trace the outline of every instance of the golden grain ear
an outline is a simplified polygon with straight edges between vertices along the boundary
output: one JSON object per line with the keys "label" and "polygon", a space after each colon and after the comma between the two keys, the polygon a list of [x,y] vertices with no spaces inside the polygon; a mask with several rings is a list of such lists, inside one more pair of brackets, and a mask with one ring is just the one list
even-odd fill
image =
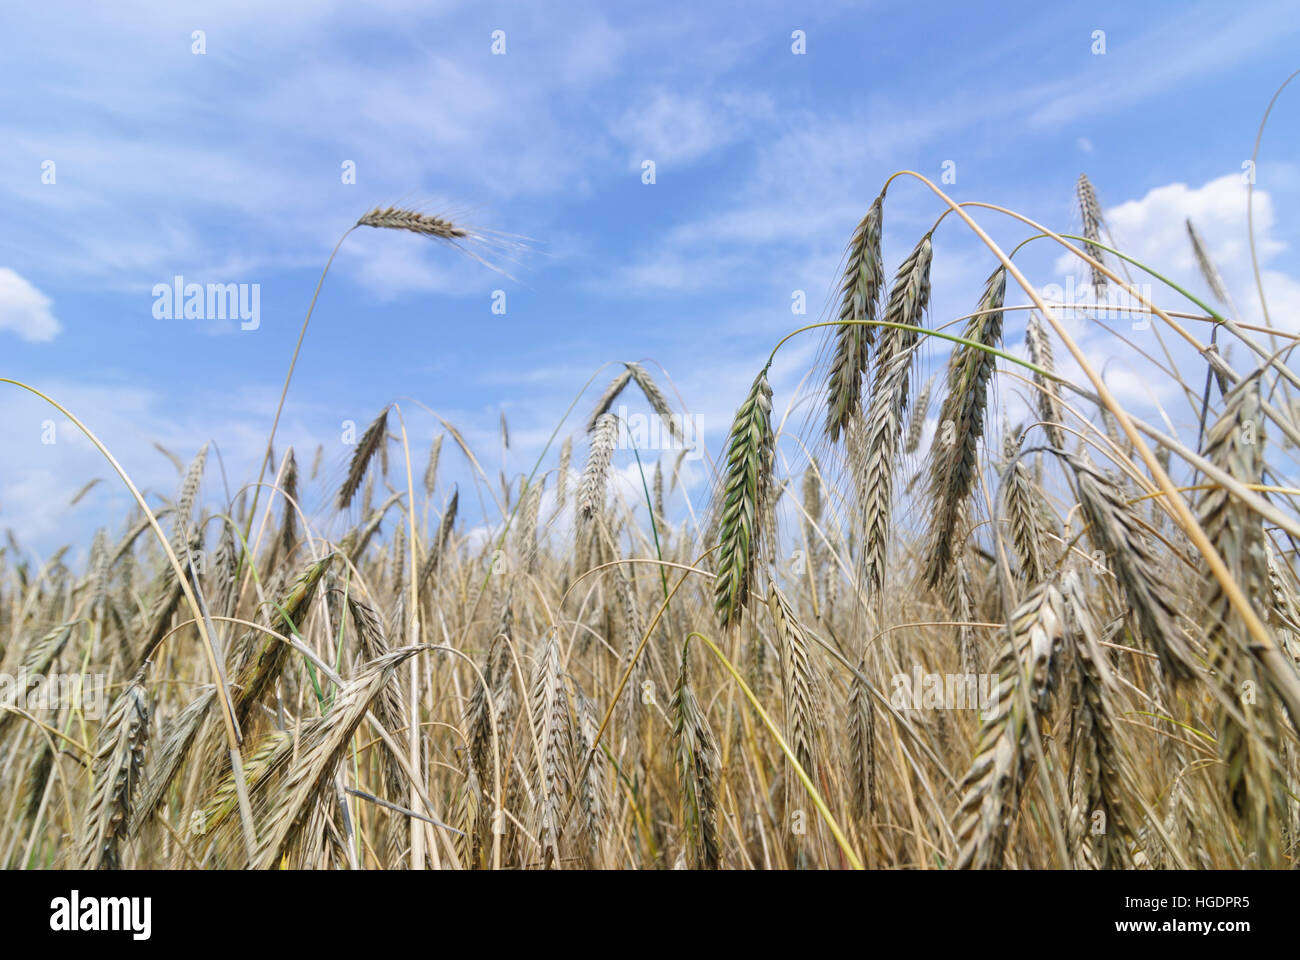
{"label": "golden grain ear", "polygon": [[390,207],[384,208],[376,207],[358,220],[356,225],[384,229],[402,230],[430,237],[449,240],[469,237],[471,233],[466,229],[458,226],[445,219],[411,210]]}
{"label": "golden grain ear", "polygon": [[388,437],[387,419],[390,408],[386,407],[381,413],[367,428],[358,442],[351,458],[346,477],[339,491],[337,502],[338,509],[345,510],[349,508],[372,460],[386,448]]}
{"label": "golden grain ear", "polygon": [[122,845],[127,838],[136,807],[135,802],[144,778],[145,756],[149,741],[149,699],[145,684],[146,666],[130,681],[111,707],[99,731],[91,767],[94,787],[82,817],[80,850],[77,867],[84,870],[118,869],[122,862]]}
{"label": "golden grain ear", "polygon": [[678,678],[668,712],[672,720],[675,751],[675,763],[682,809],[681,813],[690,865],[698,869],[717,869],[722,866],[721,839],[718,830],[718,783],[720,760],[714,735],[693,690],[688,644],[684,644]]}

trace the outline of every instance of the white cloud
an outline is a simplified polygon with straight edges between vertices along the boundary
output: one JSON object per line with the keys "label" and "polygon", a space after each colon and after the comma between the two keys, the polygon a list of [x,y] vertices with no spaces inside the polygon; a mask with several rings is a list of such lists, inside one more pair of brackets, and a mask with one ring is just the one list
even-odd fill
{"label": "white cloud", "polygon": [[[1235,172],[1196,186],[1175,182],[1151,189],[1143,196],[1103,210],[1116,247],[1212,305],[1250,324],[1264,322],[1249,252],[1246,186]],[[1205,375],[1205,362],[1188,343],[1157,320],[1119,312],[1061,311],[1057,316],[1119,401],[1132,412],[1158,425],[1168,417],[1187,440],[1195,435],[1199,419],[1199,391]],[[1256,248],[1271,321],[1280,330],[1295,331],[1300,321],[1300,279],[1267,264],[1288,249],[1275,234],[1276,217],[1273,196],[1257,187],[1253,198]],[[1185,225],[1191,219],[1221,274],[1235,309],[1216,303],[1198,267]],[[1170,310],[1200,312],[1173,289],[1129,265],[1132,282],[1158,305]],[[1040,291],[1073,275],[1076,283],[1087,283],[1086,268],[1070,253],[1055,259],[1052,276],[1039,283]],[[1087,383],[1080,367],[1066,351],[1056,351],[1057,371],[1077,383]],[[1209,323],[1182,319],[1181,326],[1201,343],[1209,341]],[[1249,353],[1239,343],[1234,355],[1228,338],[1230,360],[1239,370],[1254,364]],[[1129,298],[1110,287],[1105,302],[1118,304]],[[1105,262],[1123,278],[1126,271],[1108,254]],[[1174,377],[1156,368],[1156,364],[1173,371]],[[1179,386],[1181,378],[1192,398]],[[1084,291],[1072,299],[1089,298]],[[1160,329],[1163,345],[1154,335]]]}
{"label": "white cloud", "polygon": [[[384,0],[367,14],[366,31],[400,27],[401,39],[376,59],[354,46],[354,16],[338,1],[285,3],[266,15],[314,55],[265,83],[246,81],[259,63],[279,61],[283,52],[265,35],[266,18],[250,21],[253,5],[240,0],[200,17],[209,37],[206,58],[189,54],[191,22],[174,11],[141,9],[129,30],[116,23],[78,24],[60,52],[22,53],[9,66],[18,74],[53,68],[61,83],[44,91],[26,113],[5,108],[0,134],[15,147],[0,159],[0,192],[12,205],[8,244],[0,243],[0,256],[18,271],[55,270],[66,283],[148,286],[177,272],[194,274],[240,257],[250,270],[317,268],[340,232],[371,204],[409,205],[432,185],[475,206],[475,226],[519,226],[496,223],[505,200],[582,189],[592,169],[614,175],[608,135],[574,137],[570,110],[587,109],[594,87],[618,67],[624,46],[621,35],[593,12],[543,44],[524,42],[531,14],[512,19],[510,57],[492,58],[486,31],[480,43],[447,42],[462,33],[443,14],[456,5]],[[351,275],[381,296],[447,289],[457,278],[409,260],[391,270],[370,266]],[[50,11],[16,14],[14,37],[44,28]],[[46,160],[57,161],[57,182],[48,185],[29,173]],[[342,183],[340,168],[344,160],[356,163],[356,185]]]}
{"label": "white cloud", "polygon": [[0,330],[9,330],[28,342],[47,342],[54,339],[60,331],[61,325],[50,310],[51,300],[23,277],[9,268],[0,268]]}
{"label": "white cloud", "polygon": [[[1197,266],[1185,224],[1190,219],[1204,241],[1244,322],[1259,323],[1263,320],[1250,259],[1246,187],[1240,175],[1233,172],[1195,188],[1183,183],[1172,183],[1152,189],[1140,199],[1127,201],[1104,212],[1118,248],[1163,274],[1217,307]],[[1277,217],[1270,192],[1257,188],[1253,192],[1255,241],[1271,320],[1281,329],[1296,330],[1300,322],[1300,279],[1278,269],[1267,269],[1267,263],[1286,251],[1287,245],[1273,235]],[[1180,298],[1153,282],[1157,303],[1168,306]],[[1058,273],[1077,272],[1070,254],[1057,260]],[[1148,282],[1134,275],[1138,283]]]}

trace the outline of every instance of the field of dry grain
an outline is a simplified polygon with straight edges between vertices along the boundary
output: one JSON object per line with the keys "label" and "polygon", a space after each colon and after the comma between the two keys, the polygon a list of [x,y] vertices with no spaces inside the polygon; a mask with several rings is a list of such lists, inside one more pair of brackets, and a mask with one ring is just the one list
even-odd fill
{"label": "field of dry grain", "polygon": [[[111,461],[139,504],[127,517],[107,518],[77,570],[60,553],[36,559],[11,537],[0,562],[0,865],[10,868],[695,869],[1288,867],[1295,863],[1300,825],[1300,586],[1296,576],[1296,335],[1239,321],[1191,224],[1188,236],[1214,303],[1157,280],[1148,299],[1135,284],[1162,266],[1130,262],[1112,244],[1091,184],[1079,179],[1080,236],[1018,216],[1026,238],[1070,252],[1091,273],[1093,291],[1134,291],[1130,312],[1150,319],[1152,368],[1177,381],[1190,432],[1124,409],[1061,315],[1088,317],[1087,304],[1050,304],[978,225],[995,212],[955,203],[923,177],[906,176],[932,198],[936,223],[899,263],[885,263],[880,242],[890,205],[883,191],[849,239],[834,309],[791,335],[825,341],[803,398],[773,396],[765,355],[713,462],[709,509],[689,510],[677,476],[683,454],[644,456],[637,495],[611,483],[612,459],[627,449],[620,409],[656,416],[671,436],[691,414],[653,364],[611,363],[577,397],[532,470],[499,478],[450,422],[432,436],[409,434],[400,401],[382,411],[359,438],[343,481],[325,491],[348,532],[331,540],[299,503],[329,483],[317,453],[279,449],[271,426],[263,471],[227,496],[199,448],[168,503],[151,505]],[[960,318],[930,312],[931,236],[937,229],[974,232],[987,246],[988,279]],[[370,212],[357,225],[472,249],[473,233],[413,210]],[[1012,424],[991,400],[995,386],[1029,397],[1030,417]],[[942,348],[947,361],[927,384],[916,371],[921,347]],[[1199,353],[1195,368],[1162,364],[1167,343]],[[450,457],[471,473],[474,491],[443,482]],[[488,533],[461,515],[482,503]],[[102,710],[85,693],[102,683]]]}

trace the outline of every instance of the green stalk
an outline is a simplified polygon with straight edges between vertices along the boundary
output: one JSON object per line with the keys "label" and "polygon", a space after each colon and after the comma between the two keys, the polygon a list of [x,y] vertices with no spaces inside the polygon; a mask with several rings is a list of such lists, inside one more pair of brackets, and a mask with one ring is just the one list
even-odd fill
{"label": "green stalk", "polygon": [[829,828],[841,850],[855,870],[865,869],[860,859],[854,851],[810,778],[796,758],[782,735],[747,684],[732,664],[708,636],[693,631],[686,639],[698,638],[706,644],[731,674],[766,726],[791,764],[822,818]]}
{"label": "green stalk", "polygon": [[786,335],[775,345],[764,370],[769,369],[778,350],[789,340],[801,333],[818,328],[857,325],[887,327],[940,338],[988,353],[1030,370],[1039,375],[1067,385],[1069,381],[1026,360],[999,349],[956,335],[917,326],[886,321],[828,321],[803,326]]}

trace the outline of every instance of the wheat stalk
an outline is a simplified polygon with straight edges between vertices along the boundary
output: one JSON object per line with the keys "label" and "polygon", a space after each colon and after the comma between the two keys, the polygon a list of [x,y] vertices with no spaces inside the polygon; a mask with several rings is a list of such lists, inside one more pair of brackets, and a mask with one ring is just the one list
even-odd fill
{"label": "wheat stalk", "polygon": [[775,444],[771,421],[772,393],[765,367],[756,378],[734,419],[727,443],[726,469],[714,511],[714,518],[719,544],[715,564],[714,606],[723,627],[736,623],[748,603],[762,540],[767,531]]}
{"label": "wheat stalk", "polygon": [[833,443],[846,428],[849,419],[860,406],[862,379],[867,371],[870,349],[874,341],[875,328],[864,322],[877,320],[879,295],[884,278],[881,248],[882,195],[875,200],[858,226],[850,242],[848,261],[841,283],[840,326],[833,330],[834,351],[828,376],[826,432]]}
{"label": "wheat stalk", "polygon": [[346,510],[350,506],[372,459],[386,447],[388,407],[367,427],[360,439],[350,461],[345,481],[340,489],[337,501],[338,510]]}
{"label": "wheat stalk", "polygon": [[573,728],[563,681],[558,642],[553,629],[543,640],[535,662],[529,695],[529,709],[537,743],[533,758],[533,784],[537,815],[537,833],[542,845],[544,865],[560,866],[561,858],[559,844],[564,828],[565,800],[572,786]]}
{"label": "wheat stalk", "polygon": [[423,481],[424,488],[427,496],[432,496],[436,486],[438,469],[442,444],[445,437],[445,433],[440,433],[434,440],[431,446]]}
{"label": "wheat stalk", "polygon": [[1154,552],[1120,489],[1094,467],[1077,457],[1067,456],[1066,460],[1073,471],[1083,514],[1089,525],[1089,536],[1097,548],[1105,555],[1135,614],[1142,634],[1157,652],[1164,676],[1176,684],[1191,679],[1198,671],[1192,652],[1177,625],[1177,613],[1170,604]]}
{"label": "wheat stalk", "polygon": [[926,423],[935,377],[931,376],[926,382],[918,394],[915,402],[911,407],[906,429],[906,437],[904,445],[904,452],[909,455],[914,454],[919,447]]}
{"label": "wheat stalk", "polygon": [[446,219],[406,209],[390,207],[385,208],[377,207],[364,215],[357,221],[356,226],[366,226],[383,229],[392,229],[403,230],[434,238],[450,240],[467,238],[471,236],[470,231],[456,226]]}
{"label": "wheat stalk", "polygon": [[[1076,193],[1083,226],[1083,234],[1086,239],[1085,250],[1094,259],[1102,263],[1104,252],[1097,244],[1101,241],[1102,212],[1093,187],[1086,174],[1080,174],[1076,184]],[[1093,287],[1099,297],[1107,282],[1105,274],[1095,266],[1090,265]]]}
{"label": "wheat stalk", "polygon": [[[818,698],[819,681],[811,654],[812,642],[789,601],[776,585],[771,585],[769,592],[769,606],[779,647],[787,740],[799,764],[814,782],[818,779],[820,751],[820,731],[824,721]],[[792,775],[787,781],[787,809],[793,806],[792,800],[802,791],[802,785],[796,785]]]}
{"label": "wheat stalk", "polygon": [[[1203,593],[1208,614],[1207,642],[1219,687],[1219,705],[1216,717],[1224,786],[1231,808],[1262,867],[1278,867],[1282,856],[1274,823],[1287,808],[1286,782],[1277,762],[1282,746],[1275,718],[1275,704],[1265,665],[1255,660],[1249,636],[1216,579],[1202,563]],[[1217,484],[1202,493],[1197,510],[1199,522],[1255,606],[1266,609],[1270,592],[1263,519]],[[1210,462],[1244,484],[1259,484],[1265,460],[1259,378],[1251,377],[1241,382],[1225,399],[1225,412],[1205,435],[1205,456]]]}
{"label": "wheat stalk", "polygon": [[1100,870],[1129,866],[1131,861],[1127,840],[1129,833],[1125,811],[1124,792],[1131,788],[1132,774],[1117,731],[1123,715],[1117,704],[1120,692],[1095,624],[1089,599],[1077,572],[1067,572],[1062,584],[1066,630],[1072,648],[1076,679],[1079,688],[1078,707],[1079,718],[1072,731],[1083,790],[1083,811],[1088,827],[1101,827],[1100,831],[1090,830],[1092,837],[1090,855],[1092,865]]}
{"label": "wheat stalk", "polygon": [[[877,350],[870,402],[860,430],[852,421],[849,428],[855,435],[847,444],[856,468],[858,510],[862,519],[863,547],[860,562],[863,587],[875,596],[883,589],[890,535],[894,477],[903,417],[907,407],[913,352],[920,335],[913,330],[888,327],[882,332]],[[930,289],[931,242],[928,234],[924,236],[898,270],[883,319],[909,328],[919,326],[928,305]]]}
{"label": "wheat stalk", "polygon": [[[959,518],[976,479],[978,446],[983,434],[989,387],[995,367],[996,355],[967,344],[959,344],[953,351],[948,373],[948,392],[941,407],[939,418],[940,425],[932,445],[929,493],[933,503],[928,547],[923,577],[928,585],[935,586],[943,579],[953,561]],[[1005,268],[999,267],[989,277],[978,309],[967,324],[962,337],[972,342],[994,347],[1000,343],[1006,278]]]}
{"label": "wheat stalk", "polygon": [[117,869],[121,866],[120,844],[126,838],[133,814],[133,802],[143,779],[145,751],[149,740],[149,704],[144,682],[145,669],[142,668],[114,703],[99,731],[92,766],[95,787],[82,820],[82,837],[77,867],[84,870]]}
{"label": "wheat stalk", "polygon": [[340,690],[328,714],[305,725],[298,739],[296,760],[288,767],[271,800],[271,804],[258,831],[259,840],[252,864],[256,869],[274,868],[301,843],[312,814],[333,788],[333,771],[345,755],[351,737],[364,718],[372,702],[381,692],[398,666],[423,648],[407,646],[368,664]]}
{"label": "wheat stalk", "polygon": [[603,509],[606,496],[606,488],[612,453],[617,443],[619,432],[619,420],[614,414],[604,413],[597,418],[591,437],[587,461],[579,484],[577,497],[579,513],[584,520],[589,520]]}
{"label": "wheat stalk", "polygon": [[716,740],[696,698],[691,682],[688,652],[689,646],[684,646],[678,682],[667,712],[672,719],[677,776],[688,848],[691,854],[692,865],[701,869],[718,869],[722,863],[721,839],[717,827],[717,786],[720,764]]}
{"label": "wheat stalk", "polygon": [[[1035,371],[1032,378],[1037,388],[1037,400],[1040,417],[1044,422],[1049,441],[1056,449],[1065,450],[1065,434],[1061,427],[1064,422],[1064,414],[1056,381]],[[1026,327],[1025,339],[1029,358],[1033,364],[1051,374],[1055,371],[1051,345],[1048,334],[1037,314],[1031,311]]]}
{"label": "wheat stalk", "polygon": [[599,399],[588,419],[586,429],[589,434],[594,434],[598,427],[600,418],[608,413],[617,398],[631,381],[633,375],[631,369],[625,368],[609,383]]}
{"label": "wheat stalk", "polygon": [[1029,712],[1044,713],[1055,682],[1055,662],[1063,642],[1062,597],[1055,584],[1038,584],[1008,619],[1005,641],[995,668],[998,680],[998,702],[983,720],[975,755],[960,787],[961,803],[954,819],[960,848],[956,866],[960,869],[1000,868],[1030,758],[1025,740],[1031,728]]}

